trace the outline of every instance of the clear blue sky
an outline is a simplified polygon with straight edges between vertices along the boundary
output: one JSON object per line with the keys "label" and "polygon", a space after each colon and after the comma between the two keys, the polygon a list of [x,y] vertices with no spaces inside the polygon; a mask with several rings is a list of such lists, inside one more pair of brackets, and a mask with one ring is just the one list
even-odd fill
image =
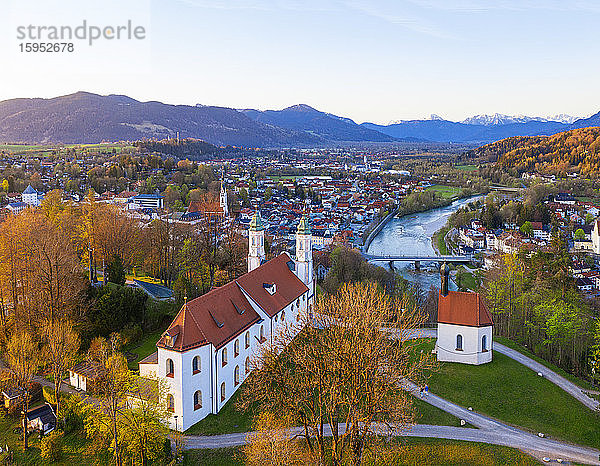
{"label": "clear blue sky", "polygon": [[[19,97],[49,97],[84,90],[105,94],[120,93],[142,100],[158,100],[169,103],[219,105],[240,108],[276,109],[299,103],[362,121],[386,123],[392,120],[426,117],[433,112],[454,121],[480,113],[589,115],[600,110],[600,43],[597,32],[600,21],[600,0],[115,0],[93,1],[57,0],[8,0],[8,14],[0,17],[0,99]],[[28,24],[79,25],[83,19],[102,25],[118,25],[129,19],[147,28],[147,39],[136,43],[108,41],[90,46],[78,44],[74,54],[28,54],[19,52],[15,27]]]}

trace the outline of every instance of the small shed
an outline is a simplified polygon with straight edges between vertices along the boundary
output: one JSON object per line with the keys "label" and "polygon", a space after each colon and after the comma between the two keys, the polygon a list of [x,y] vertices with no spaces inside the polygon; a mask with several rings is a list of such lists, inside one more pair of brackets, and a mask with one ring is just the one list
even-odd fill
{"label": "small shed", "polygon": [[57,419],[52,407],[48,404],[44,404],[44,405],[31,409],[26,413],[27,425],[29,429],[37,430],[45,434],[53,431],[56,426]]}
{"label": "small shed", "polygon": [[21,402],[22,390],[15,387],[11,387],[6,389],[2,391],[2,395],[4,399],[4,406],[6,409],[10,409],[16,406]]}
{"label": "small shed", "polygon": [[70,378],[70,383],[74,388],[85,391],[92,390],[94,385],[98,380],[101,374],[101,365],[95,361],[86,360],[77,364],[69,370]]}

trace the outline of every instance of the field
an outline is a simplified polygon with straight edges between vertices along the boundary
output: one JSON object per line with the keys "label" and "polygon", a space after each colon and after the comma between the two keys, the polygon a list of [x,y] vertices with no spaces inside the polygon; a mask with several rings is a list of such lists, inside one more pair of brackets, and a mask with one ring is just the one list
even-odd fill
{"label": "field", "polygon": [[477,165],[469,164],[465,164],[463,165],[457,165],[453,168],[455,168],[458,170],[468,172],[474,171],[478,169],[478,167]]}
{"label": "field", "polygon": [[434,185],[427,188],[426,187],[426,191],[435,191],[441,198],[446,199],[452,199],[460,194],[461,188],[454,187],[450,186],[440,185]]}
{"label": "field", "polygon": [[[432,392],[465,407],[471,407],[476,411],[516,426],[535,432],[543,432],[552,437],[600,448],[600,413],[594,413],[549,381],[539,377],[532,370],[495,351],[491,363],[478,366],[473,366],[455,363],[443,363],[439,372],[432,373],[429,383]],[[430,350],[434,347],[434,340],[424,340],[415,347]]]}
{"label": "field", "polygon": [[6,152],[15,155],[35,155],[40,156],[49,155],[52,151],[66,149],[66,148],[93,151],[105,151],[114,149],[116,153],[127,151],[135,150],[135,147],[130,145],[126,145],[122,143],[102,143],[100,144],[77,144],[55,145],[51,145],[7,144],[0,144],[0,152]]}
{"label": "field", "polygon": [[[426,465],[454,466],[497,465],[520,465],[531,466],[539,464],[536,460],[517,450],[507,447],[477,443],[423,438],[403,438],[394,440],[384,447],[384,453],[378,458],[374,458],[370,452],[366,452],[364,465],[397,465],[401,466]],[[238,466],[243,465],[243,453],[240,447],[214,450],[190,450],[185,453],[183,464],[191,466],[197,464],[208,466]]]}

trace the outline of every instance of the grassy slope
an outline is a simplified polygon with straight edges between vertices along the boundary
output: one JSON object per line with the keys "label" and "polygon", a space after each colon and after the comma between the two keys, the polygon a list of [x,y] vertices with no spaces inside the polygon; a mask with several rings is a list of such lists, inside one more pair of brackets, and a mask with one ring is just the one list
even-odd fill
{"label": "grassy slope", "polygon": [[[189,435],[215,435],[238,432],[246,432],[252,430],[252,412],[243,412],[237,409],[235,405],[240,396],[241,386],[217,415],[210,415],[193,426],[188,429],[185,433]],[[422,424],[460,426],[460,420],[453,416],[414,397],[414,407],[416,411],[416,422]]]}
{"label": "grassy slope", "polygon": [[251,412],[243,412],[237,409],[235,405],[241,394],[242,387],[240,387],[225,405],[217,415],[211,414],[199,422],[188,429],[185,433],[189,435],[217,435],[226,433],[241,432],[246,432],[251,430],[252,424],[252,416]]}
{"label": "grassy slope", "polygon": [[[600,448],[600,414],[592,412],[569,395],[547,380],[539,377],[532,370],[495,351],[492,363],[476,366],[454,363],[443,363],[439,372],[433,373],[429,382],[432,392],[465,407],[472,406],[474,410],[514,425],[528,429],[534,432],[542,432],[557,438]],[[422,347],[433,348],[433,340],[424,340]]]}
{"label": "grassy slope", "polygon": [[477,280],[473,274],[465,269],[466,268],[462,266],[457,267],[463,270],[463,272],[461,281],[460,286],[469,290],[477,290],[478,286]]}
{"label": "grassy slope", "polygon": [[449,230],[449,227],[444,227],[434,233],[432,241],[434,242],[434,248],[436,248],[440,255],[449,255],[450,253],[446,245],[445,241],[445,237]]}
{"label": "grassy slope", "polygon": [[[364,465],[405,465],[410,466],[417,465],[459,465],[463,466],[476,465],[538,465],[538,462],[521,452],[507,447],[468,442],[420,438],[405,438],[393,441],[387,447],[387,451],[380,460],[375,461],[367,451]],[[241,447],[215,450],[190,450],[185,453],[183,465],[192,465],[201,464],[207,466],[238,466],[243,464]]]}
{"label": "grassy slope", "polygon": [[129,368],[132,370],[139,370],[138,362],[156,351],[156,344],[160,338],[163,330],[159,330],[151,333],[145,334],[140,342],[134,345],[129,345],[123,349],[125,351],[137,354],[136,360],[129,363]]}
{"label": "grassy slope", "polygon": [[507,338],[498,336],[494,336],[494,340],[512,349],[516,350],[530,358],[544,365],[553,371],[564,377],[584,389],[589,390],[599,390],[599,386],[595,386],[589,382],[581,379],[546,361],[530,352],[527,348]]}

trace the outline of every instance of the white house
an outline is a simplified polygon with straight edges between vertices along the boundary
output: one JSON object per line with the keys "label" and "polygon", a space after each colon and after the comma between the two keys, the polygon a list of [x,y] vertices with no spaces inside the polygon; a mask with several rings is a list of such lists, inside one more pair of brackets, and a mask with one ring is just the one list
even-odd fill
{"label": "white house", "polygon": [[478,365],[492,361],[492,328],[493,324],[491,316],[479,294],[471,292],[448,291],[449,270],[445,264],[441,268],[442,281],[438,304],[438,324],[436,350],[439,361],[464,363]]}
{"label": "white house", "polygon": [[296,259],[285,252],[269,261],[265,261],[264,238],[265,227],[257,211],[250,222],[249,239],[248,273],[223,286],[184,304],[178,314],[157,343],[157,352],[140,363],[140,376],[155,376],[165,381],[168,389],[167,404],[172,414],[169,427],[184,431],[210,414],[217,414],[239,387],[251,370],[251,360],[257,349],[290,323],[299,321],[302,314],[313,312],[314,289],[311,232],[308,216],[303,216],[296,237]]}
{"label": "white house", "polygon": [[35,190],[31,185],[28,185],[24,192],[22,194],[22,202],[27,205],[35,207],[39,206],[41,201],[42,195]]}
{"label": "white house", "polygon": [[27,204],[23,202],[12,202],[5,206],[5,207],[10,213],[15,214],[16,214],[27,208]]}
{"label": "white house", "polygon": [[593,252],[597,254],[600,254],[600,219],[598,219],[594,221],[593,227],[591,235],[591,238],[593,246]]}

